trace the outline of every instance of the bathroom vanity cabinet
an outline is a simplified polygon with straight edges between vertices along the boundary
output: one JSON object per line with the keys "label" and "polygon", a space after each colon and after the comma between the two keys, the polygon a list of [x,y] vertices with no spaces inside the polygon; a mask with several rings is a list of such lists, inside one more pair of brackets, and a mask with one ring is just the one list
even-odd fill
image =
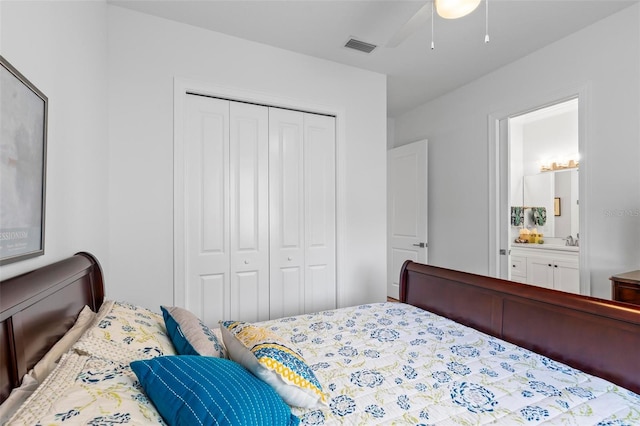
{"label": "bathroom vanity cabinet", "polygon": [[578,294],[580,293],[579,265],[579,253],[577,247],[564,248],[560,245],[558,248],[544,247],[532,245],[531,247],[512,247],[510,259],[510,280]]}

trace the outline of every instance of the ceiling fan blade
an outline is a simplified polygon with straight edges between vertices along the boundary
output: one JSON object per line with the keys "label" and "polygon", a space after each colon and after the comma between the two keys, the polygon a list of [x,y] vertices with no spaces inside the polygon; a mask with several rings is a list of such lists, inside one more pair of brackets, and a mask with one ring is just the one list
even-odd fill
{"label": "ceiling fan blade", "polygon": [[387,42],[386,47],[391,48],[397,47],[399,45],[421,27],[427,23],[431,19],[432,7],[432,2],[430,1],[423,6],[406,22],[404,26],[397,31]]}

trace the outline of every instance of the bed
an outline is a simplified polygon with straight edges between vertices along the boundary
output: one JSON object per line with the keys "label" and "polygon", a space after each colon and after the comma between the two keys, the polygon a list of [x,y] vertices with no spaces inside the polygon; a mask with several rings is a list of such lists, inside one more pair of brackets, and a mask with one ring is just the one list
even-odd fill
{"label": "bed", "polygon": [[[401,268],[401,303],[376,303],[272,320],[254,324],[222,323],[209,340],[223,343],[219,357],[176,355],[179,347],[165,312],[153,311],[121,301],[104,300],[102,272],[96,259],[86,252],[0,283],[1,400],[11,400],[29,380],[31,385],[9,424],[161,424],[177,422],[164,411],[177,403],[162,403],[139,370],[159,371],[177,360],[206,369],[231,368],[234,375],[238,364],[223,358],[236,350],[229,334],[254,327],[294,348],[322,389],[315,406],[300,407],[273,401],[275,408],[255,408],[271,399],[244,394],[240,398],[250,410],[268,414],[263,424],[304,424],[527,424],[626,425],[640,424],[640,374],[638,368],[640,341],[640,311],[637,306],[571,294],[410,262]],[[74,329],[88,309],[91,313],[79,333],[34,384],[30,375]],[[236,386],[226,384],[221,397],[235,395],[236,387],[247,393],[244,382]],[[272,389],[259,379],[245,385]]]}

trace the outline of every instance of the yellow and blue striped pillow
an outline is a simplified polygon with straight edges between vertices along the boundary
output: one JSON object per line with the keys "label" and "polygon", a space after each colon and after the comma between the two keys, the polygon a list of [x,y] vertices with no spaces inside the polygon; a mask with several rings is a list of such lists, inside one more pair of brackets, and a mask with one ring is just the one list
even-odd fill
{"label": "yellow and blue striped pillow", "polygon": [[319,381],[298,350],[291,345],[286,343],[276,334],[264,328],[243,322],[226,321],[221,323],[221,329],[223,340],[230,358],[239,363],[274,388],[288,405],[306,408],[318,408],[326,405],[326,396]]}

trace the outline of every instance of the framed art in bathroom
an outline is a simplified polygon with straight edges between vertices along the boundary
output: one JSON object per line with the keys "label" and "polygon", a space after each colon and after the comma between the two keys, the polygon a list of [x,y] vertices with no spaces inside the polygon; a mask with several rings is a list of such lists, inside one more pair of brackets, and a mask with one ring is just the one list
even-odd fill
{"label": "framed art in bathroom", "polygon": [[560,197],[555,197],[554,200],[554,216],[561,216],[561,201]]}
{"label": "framed art in bathroom", "polygon": [[0,56],[0,249],[0,265],[9,263],[44,254],[45,218],[45,196],[48,98],[2,56]]}

